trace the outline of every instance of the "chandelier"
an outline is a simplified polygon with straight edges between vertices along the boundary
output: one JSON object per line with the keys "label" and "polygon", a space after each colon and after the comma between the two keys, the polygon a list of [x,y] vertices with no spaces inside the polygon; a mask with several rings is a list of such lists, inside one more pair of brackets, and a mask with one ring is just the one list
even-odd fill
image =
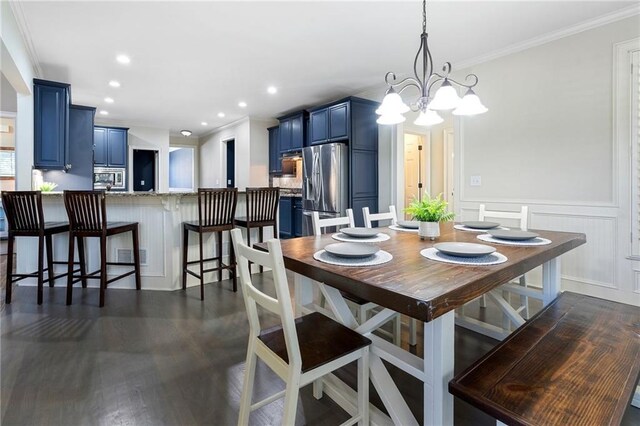
{"label": "chandelier", "polygon": [[[432,57],[427,42],[428,35],[426,31],[426,0],[423,0],[421,43],[414,60],[414,75],[398,81],[394,72],[388,72],[385,76],[385,82],[389,86],[382,103],[376,112],[380,116],[377,120],[378,124],[389,125],[401,123],[407,119],[403,114],[411,110],[420,114],[414,122],[415,125],[428,126],[438,124],[444,121],[437,111],[453,110],[453,115],[466,116],[477,115],[488,111],[473,90],[478,82],[478,77],[474,74],[467,75],[463,84],[449,77],[451,70],[451,64],[447,61],[442,68],[442,74],[433,71]],[[414,87],[420,92],[420,96],[409,106],[404,103],[400,95],[408,87]],[[461,99],[454,85],[468,90]],[[436,87],[435,95],[431,98],[431,93]],[[420,64],[423,72],[417,72]]]}

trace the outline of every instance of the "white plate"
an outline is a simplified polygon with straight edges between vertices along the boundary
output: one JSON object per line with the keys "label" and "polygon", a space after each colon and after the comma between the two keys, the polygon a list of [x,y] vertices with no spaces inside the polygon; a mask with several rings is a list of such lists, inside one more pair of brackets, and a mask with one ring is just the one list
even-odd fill
{"label": "white plate", "polygon": [[500,224],[495,222],[481,221],[465,221],[467,222],[462,222],[461,224],[469,228],[474,229],[491,229],[496,228],[500,226]]}
{"label": "white plate", "polygon": [[350,227],[348,228],[343,228],[338,231],[342,233],[351,237],[358,238],[372,238],[378,236],[379,230],[373,228],[357,227]]}
{"label": "white plate", "polygon": [[403,228],[412,229],[418,229],[419,227],[419,222],[417,221],[397,221],[397,225]]}
{"label": "white plate", "polygon": [[538,237],[539,234],[531,232],[519,230],[510,230],[492,229],[487,231],[491,236],[497,239],[509,240],[518,241],[524,241],[533,239]]}
{"label": "white plate", "polygon": [[363,258],[371,256],[375,254],[379,251],[378,247],[372,245],[359,243],[345,243],[336,243],[327,245],[324,249],[327,252],[337,257],[350,258]]}
{"label": "white plate", "polygon": [[446,242],[442,243],[438,243],[433,246],[435,248],[439,251],[449,255],[461,257],[478,257],[490,254],[496,251],[495,248],[487,245],[474,243],[456,242]]}

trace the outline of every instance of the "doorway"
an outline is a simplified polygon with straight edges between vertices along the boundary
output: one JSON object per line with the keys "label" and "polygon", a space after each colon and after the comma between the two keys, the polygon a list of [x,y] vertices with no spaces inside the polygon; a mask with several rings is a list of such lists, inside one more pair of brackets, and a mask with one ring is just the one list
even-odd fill
{"label": "doorway", "polygon": [[195,190],[194,179],[195,181],[195,149],[191,147],[170,147],[169,158],[169,192],[191,192]]}
{"label": "doorway", "polygon": [[151,150],[133,149],[133,192],[153,192],[157,190],[156,185],[156,161],[158,153],[157,151]]}
{"label": "doorway", "polygon": [[[404,206],[407,206],[415,200],[420,200],[424,195],[425,189],[429,187],[425,182],[427,178],[426,169],[426,161],[425,153],[427,149],[425,145],[425,136],[412,133],[404,133]],[[411,219],[406,214],[406,219]]]}
{"label": "doorway", "polygon": [[443,129],[443,166],[444,170],[443,177],[443,197],[448,203],[450,212],[455,212],[455,206],[454,202],[455,198],[454,173],[454,132],[453,128]]}
{"label": "doorway", "polygon": [[235,139],[231,139],[226,141],[226,188],[235,188]]}

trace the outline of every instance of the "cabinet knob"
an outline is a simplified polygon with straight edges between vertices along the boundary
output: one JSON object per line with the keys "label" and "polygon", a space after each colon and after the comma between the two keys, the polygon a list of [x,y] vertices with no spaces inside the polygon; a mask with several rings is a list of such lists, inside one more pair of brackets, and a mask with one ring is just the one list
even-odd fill
{"label": "cabinet knob", "polygon": [[70,164],[66,164],[65,166],[65,170],[70,170],[72,167],[72,165]]}

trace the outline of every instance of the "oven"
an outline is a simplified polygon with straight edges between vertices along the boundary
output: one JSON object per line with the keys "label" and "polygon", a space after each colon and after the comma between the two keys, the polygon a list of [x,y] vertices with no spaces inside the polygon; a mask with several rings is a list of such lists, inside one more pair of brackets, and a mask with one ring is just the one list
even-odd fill
{"label": "oven", "polygon": [[94,189],[119,190],[125,190],[126,186],[126,168],[121,168],[94,167]]}

